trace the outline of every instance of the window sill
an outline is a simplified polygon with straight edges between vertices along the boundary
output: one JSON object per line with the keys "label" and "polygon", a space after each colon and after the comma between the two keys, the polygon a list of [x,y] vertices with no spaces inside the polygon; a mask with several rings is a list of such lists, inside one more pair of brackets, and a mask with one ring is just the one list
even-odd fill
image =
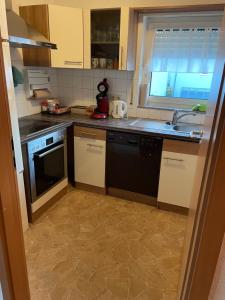
{"label": "window sill", "polygon": [[[190,108],[186,108],[170,107],[166,107],[154,105],[150,106],[140,106],[140,105],[136,107],[139,109],[152,109],[156,110],[171,111],[179,110],[181,112],[190,112],[193,110]],[[207,112],[194,111],[196,114],[205,115],[206,113]]]}

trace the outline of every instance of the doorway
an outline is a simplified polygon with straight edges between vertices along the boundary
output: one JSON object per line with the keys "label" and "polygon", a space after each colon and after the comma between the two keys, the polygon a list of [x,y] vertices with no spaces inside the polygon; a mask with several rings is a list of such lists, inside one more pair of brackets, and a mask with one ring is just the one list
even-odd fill
{"label": "doorway", "polygon": [[[220,97],[223,95],[221,86],[222,82],[221,78],[224,78],[221,76],[223,72],[222,71],[219,67],[218,72],[218,77],[217,81],[218,85],[215,86],[215,93],[213,96],[214,101],[215,101],[216,99],[217,105],[216,107],[214,102],[214,108],[211,112],[215,112],[215,116],[217,116],[217,120],[213,122],[213,117],[211,114],[211,124],[214,134],[217,132],[216,140],[219,142],[222,137],[222,132],[219,132],[219,128],[222,129],[223,125],[222,123],[218,122],[222,116],[223,109],[223,99]],[[221,146],[217,149],[213,148],[212,144],[213,143],[209,144],[209,135],[208,137],[208,141],[206,140],[204,146],[206,150],[210,150],[205,152],[204,156],[207,163],[207,164],[211,165],[213,164],[215,168],[214,172],[216,172],[216,169],[217,165],[216,165],[214,160],[210,160],[209,155],[210,155],[215,158],[218,155],[222,153],[218,152],[222,149]],[[188,291],[188,293],[191,293],[193,288],[195,287],[196,278],[197,278],[197,274],[195,274],[196,270],[195,268],[193,271],[192,269],[192,276],[194,275],[196,276],[192,278],[192,282],[187,282],[187,286],[189,286]],[[193,245],[196,246],[201,241],[196,239],[195,243],[193,240]],[[184,289],[183,299],[188,299],[188,297]],[[9,146],[10,143],[8,143],[8,148],[10,156],[12,157],[12,153]],[[23,251],[21,233],[20,234],[20,240],[19,245],[20,243]],[[185,280],[187,280],[192,277],[188,275],[185,275]],[[215,255],[214,258],[216,261],[218,251],[215,251]],[[13,166],[11,161],[11,171],[13,174]],[[8,126],[8,134],[10,137],[10,129]],[[5,119],[6,124],[8,124],[9,119]],[[191,255],[187,256],[190,262],[191,258],[190,256]],[[195,255],[196,262],[198,257],[198,256]],[[205,179],[206,181],[207,177],[205,174],[204,181]],[[20,221],[19,219],[15,220],[19,223]],[[201,269],[200,267],[199,272],[200,275],[201,273]],[[26,274],[24,272],[24,278],[26,278]],[[223,61],[221,58],[220,62],[220,66],[221,66],[221,61]],[[204,214],[205,218],[208,214]],[[219,243],[215,246],[219,247]],[[213,270],[212,271],[211,269],[210,274],[212,274]],[[204,171],[208,171],[204,168],[203,169]],[[121,282],[120,281],[119,287],[121,286]],[[30,299],[28,298],[20,298],[23,299]],[[16,297],[19,299],[17,293]],[[6,98],[6,95],[4,95],[4,98]],[[206,152],[208,156],[206,158]],[[14,278],[14,280],[19,280],[15,278]],[[23,284],[27,285],[26,284],[25,281]],[[27,293],[26,297],[29,297]],[[206,146],[207,142],[208,144],[206,148]],[[22,261],[24,264],[24,259]],[[9,159],[8,163],[11,160]],[[189,298],[192,299],[196,299],[194,298]],[[210,125],[208,128],[210,129]],[[17,206],[17,210],[18,212],[18,208]],[[114,284],[116,284],[115,282],[114,280]],[[3,119],[0,120],[4,120],[4,117]],[[223,67],[223,62],[222,65]],[[6,229],[5,227],[4,230]],[[8,251],[10,250],[9,248]]]}

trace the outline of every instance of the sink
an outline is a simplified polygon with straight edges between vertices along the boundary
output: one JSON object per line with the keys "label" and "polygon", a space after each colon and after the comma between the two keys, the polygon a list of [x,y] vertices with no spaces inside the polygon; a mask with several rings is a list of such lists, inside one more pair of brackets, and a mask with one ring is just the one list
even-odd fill
{"label": "sink", "polygon": [[138,119],[140,120],[136,120],[130,123],[129,126],[140,128],[156,130],[165,131],[166,129],[166,131],[170,130],[169,131],[173,130],[173,126],[169,124],[167,124],[163,121],[146,120]]}
{"label": "sink", "polygon": [[194,124],[181,124],[173,126],[173,130],[177,131],[178,132],[183,132],[188,133],[195,132],[197,134],[201,134],[201,126]]}
{"label": "sink", "polygon": [[190,134],[193,133],[196,135],[201,136],[202,134],[202,126],[197,124],[192,124],[178,123],[177,125],[173,125],[169,122],[160,121],[144,119],[139,119],[130,123],[129,126],[135,127],[138,128],[149,129],[159,131],[163,131],[172,132],[176,131],[178,133]]}

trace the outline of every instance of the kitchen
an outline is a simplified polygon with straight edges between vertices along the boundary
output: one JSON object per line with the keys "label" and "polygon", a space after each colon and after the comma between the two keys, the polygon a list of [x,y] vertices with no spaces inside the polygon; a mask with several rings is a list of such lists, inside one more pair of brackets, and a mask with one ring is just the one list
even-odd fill
{"label": "kitchen", "polygon": [[[198,22],[199,32],[203,32],[201,39],[211,41],[204,47],[211,47],[210,62],[193,73],[203,86],[196,88],[192,82],[190,88],[184,87],[178,96],[174,96],[182,71],[176,70],[177,76],[174,82],[173,71],[167,64],[168,77],[158,86],[154,76],[166,70],[156,68],[159,57],[154,54],[160,45],[157,34],[161,34],[162,15],[139,14],[137,10],[128,7],[103,9],[77,8],[47,4],[35,6],[23,5],[16,11],[38,32],[43,25],[48,39],[46,48],[23,48],[23,52],[17,48],[18,41],[12,39],[10,51],[14,78],[16,109],[19,119],[21,147],[23,160],[22,165],[24,180],[20,186],[21,211],[27,247],[27,257],[32,299],[42,299],[46,293],[53,298],[64,299],[64,297],[90,299],[94,296],[98,299],[127,299],[128,295],[133,299],[175,299],[178,287],[178,283],[188,210],[190,206],[206,109],[210,78],[215,62],[219,28],[222,18],[221,10],[215,11],[175,14],[167,15],[164,21],[167,25],[171,22],[173,31],[162,33],[168,35],[176,33],[174,17],[179,25],[179,17],[184,22]],[[136,256],[137,260],[145,257],[154,264],[149,264],[149,271],[154,270],[153,274],[145,274],[143,262],[139,262],[139,269],[135,276],[131,274],[134,269],[127,275],[122,275],[132,263],[125,256]],[[151,66],[151,80],[148,72],[149,63],[144,59],[149,50],[145,42],[152,34],[148,22],[158,25],[154,40],[155,48],[151,49],[154,62]],[[99,257],[96,252],[97,266],[88,260],[96,254],[87,248],[92,247],[98,252],[101,243],[105,246],[100,249],[106,254],[102,262],[116,274],[100,274]],[[74,247],[72,261],[64,254],[65,261],[59,258],[69,248]],[[107,236],[118,243],[118,249],[107,255],[111,244]],[[81,43],[71,43],[71,37],[64,34],[74,28],[73,39]],[[166,259],[177,262],[170,268],[165,268]],[[153,217],[145,225],[139,216]],[[75,289],[72,280],[67,282],[71,274],[77,280]],[[159,92],[165,85],[163,94],[155,95],[153,88]],[[106,232],[99,232],[99,224],[107,228]],[[107,276],[108,283],[99,287],[99,282],[104,281]],[[159,288],[157,283],[166,279],[165,284]],[[207,19],[208,30],[201,30]],[[61,239],[67,243],[67,247],[59,245]],[[57,277],[62,272],[65,276],[64,281]],[[49,258],[53,259],[49,265],[43,256]],[[10,23],[8,19],[9,35],[17,35],[10,31]],[[122,244],[127,235],[129,244]],[[143,232],[138,232],[138,225],[143,227]],[[144,246],[139,249],[138,242],[142,241]],[[47,272],[46,281],[40,278]],[[190,65],[185,73],[192,73]],[[158,260],[154,256],[158,246]],[[91,282],[93,287],[87,288],[87,282]],[[54,252],[49,242],[56,245]],[[111,222],[119,223],[114,229]],[[120,267],[119,274],[113,263]],[[193,48],[199,44],[194,39]],[[69,269],[70,262],[76,270]],[[183,34],[189,34],[184,26]],[[177,249],[171,244],[177,241]],[[84,273],[83,278],[75,272]],[[171,233],[166,242],[161,242]],[[144,251],[140,256],[135,251]],[[153,227],[148,233],[147,226]],[[153,285],[145,282],[153,280]],[[99,242],[94,245],[93,238]],[[133,247],[131,252],[125,248]],[[162,250],[162,262],[159,255]],[[68,230],[73,223],[73,230]],[[51,288],[46,289],[47,282]],[[159,265],[154,267],[155,260]]]}

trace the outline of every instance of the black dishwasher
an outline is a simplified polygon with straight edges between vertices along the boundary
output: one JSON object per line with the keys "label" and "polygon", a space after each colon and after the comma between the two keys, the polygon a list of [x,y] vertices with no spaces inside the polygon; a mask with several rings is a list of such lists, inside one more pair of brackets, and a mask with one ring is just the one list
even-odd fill
{"label": "black dishwasher", "polygon": [[107,131],[106,174],[106,186],[109,187],[125,190],[146,195],[153,197],[157,197],[158,191],[159,178],[162,149],[162,139],[160,138],[136,134],[124,133],[111,131]]}

